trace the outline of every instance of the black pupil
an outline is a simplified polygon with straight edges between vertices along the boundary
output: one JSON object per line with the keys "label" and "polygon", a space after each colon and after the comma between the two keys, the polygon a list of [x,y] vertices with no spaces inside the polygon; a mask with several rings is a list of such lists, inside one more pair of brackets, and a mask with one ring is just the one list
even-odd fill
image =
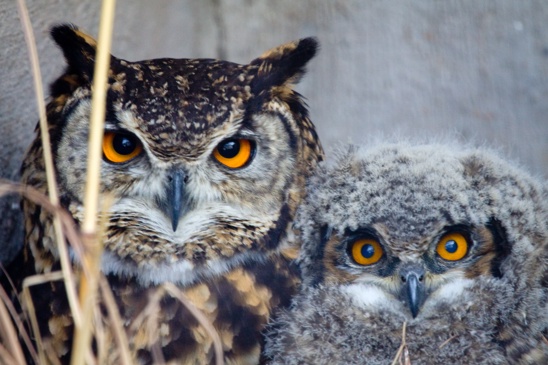
{"label": "black pupil", "polygon": [[132,136],[128,135],[121,134],[117,134],[114,138],[112,144],[113,142],[113,147],[116,152],[121,155],[128,155],[132,153],[137,147],[136,138]]}
{"label": "black pupil", "polygon": [[362,256],[366,258],[370,258],[374,255],[375,251],[375,248],[370,244],[366,244],[362,247],[361,252]]}
{"label": "black pupil", "polygon": [[450,253],[454,253],[456,252],[458,247],[457,243],[453,240],[450,240],[446,242],[445,247],[446,251]]}
{"label": "black pupil", "polygon": [[238,140],[231,139],[224,142],[218,146],[218,151],[221,156],[225,158],[233,158],[237,156],[240,150],[240,144]]}

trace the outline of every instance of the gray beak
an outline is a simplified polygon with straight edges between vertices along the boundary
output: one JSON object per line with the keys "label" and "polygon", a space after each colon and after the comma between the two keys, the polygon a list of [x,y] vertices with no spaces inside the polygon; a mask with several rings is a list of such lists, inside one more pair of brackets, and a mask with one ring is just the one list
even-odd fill
{"label": "gray beak", "polygon": [[176,232],[180,217],[184,214],[188,207],[185,197],[186,196],[185,192],[186,174],[182,169],[174,169],[169,175],[166,191],[165,198],[159,202],[160,209],[171,219],[173,231]]}
{"label": "gray beak", "polygon": [[400,278],[402,282],[402,288],[401,295],[409,307],[413,318],[415,318],[426,298],[426,294],[424,284],[424,269],[417,267],[405,267],[400,270]]}

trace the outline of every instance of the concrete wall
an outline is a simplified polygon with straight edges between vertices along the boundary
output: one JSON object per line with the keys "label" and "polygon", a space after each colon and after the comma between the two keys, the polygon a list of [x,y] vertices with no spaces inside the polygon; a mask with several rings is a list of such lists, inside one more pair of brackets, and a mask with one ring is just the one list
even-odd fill
{"label": "concrete wall", "polygon": [[[112,53],[119,57],[131,60],[162,57],[204,57],[223,58],[237,62],[247,62],[269,48],[293,39],[313,35],[318,37],[323,47],[319,56],[311,62],[308,73],[298,90],[307,97],[312,117],[327,150],[338,140],[365,143],[376,134],[433,137],[450,134],[460,140],[497,147],[539,175],[548,176],[548,3],[543,0],[456,1],[304,0],[118,0]],[[14,0],[0,0],[0,177],[15,180],[24,151],[32,138],[37,116],[27,54]],[[72,22],[96,36],[98,27],[99,1],[85,0],[28,0],[28,5],[39,49],[43,78],[49,84],[64,68],[61,54],[48,37],[48,29],[55,23]],[[0,200],[0,257],[9,255],[7,248],[20,241],[21,221],[17,213],[17,198]]]}

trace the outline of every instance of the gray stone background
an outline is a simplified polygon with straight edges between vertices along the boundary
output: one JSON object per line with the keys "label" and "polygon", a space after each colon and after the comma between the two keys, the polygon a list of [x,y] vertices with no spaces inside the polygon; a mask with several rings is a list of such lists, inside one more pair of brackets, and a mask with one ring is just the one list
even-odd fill
{"label": "gray stone background", "polygon": [[[419,136],[438,139],[440,135],[450,135],[459,140],[498,148],[509,157],[522,163],[534,173],[547,178],[548,171],[548,1],[510,0],[487,1],[333,0],[117,0],[113,54],[128,60],[164,57],[197,57],[220,58],[242,63],[250,61],[267,49],[290,40],[312,35],[319,38],[322,48],[298,90],[307,97],[312,116],[328,154],[336,140],[365,144],[377,135]],[[16,0],[0,0],[0,178],[16,180],[24,151],[33,137],[37,114],[27,52],[17,13]],[[56,23],[73,22],[92,35],[97,36],[100,0],[27,0],[38,46],[43,78],[47,86],[64,68],[62,55],[47,35],[49,28]],[[22,226],[16,197],[0,199],[0,258],[10,256],[21,239]]]}

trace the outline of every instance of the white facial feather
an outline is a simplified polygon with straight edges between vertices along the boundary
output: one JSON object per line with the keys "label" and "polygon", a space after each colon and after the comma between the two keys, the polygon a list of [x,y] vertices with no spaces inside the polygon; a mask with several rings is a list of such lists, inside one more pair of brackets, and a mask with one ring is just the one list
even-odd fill
{"label": "white facial feather", "polygon": [[394,310],[402,310],[398,307],[399,302],[395,301],[393,297],[389,295],[386,291],[380,288],[375,285],[359,283],[354,283],[341,286],[341,290],[349,296],[353,302],[354,305],[370,310],[376,309],[394,308]]}
{"label": "white facial feather", "polygon": [[[124,212],[125,216],[140,215],[141,223],[133,228],[138,230],[142,224],[153,230],[160,237],[176,246],[184,247],[185,243],[196,237],[198,237],[222,219],[243,220],[253,223],[249,218],[251,212],[233,205],[219,203],[211,204],[205,203],[198,206],[181,218],[177,230],[173,231],[170,220],[162,213],[154,207],[149,206],[145,203],[132,199],[123,199],[111,208],[111,212]],[[182,259],[158,264],[144,261],[137,265],[133,262],[124,261],[108,250],[104,251],[102,263],[102,270],[104,274],[113,274],[135,278],[144,286],[155,285],[166,281],[183,285],[188,285],[202,278],[219,275],[228,271],[232,268],[251,261],[261,261],[262,254],[250,252],[238,254],[231,258],[210,259],[198,268],[191,261]],[[262,217],[255,215],[253,220],[260,222]],[[111,246],[117,246],[117,242],[110,242]],[[273,217],[268,217],[264,219],[273,219]]]}
{"label": "white facial feather", "polygon": [[463,295],[468,288],[473,285],[474,281],[463,277],[459,277],[452,280],[442,285],[435,291],[430,295],[425,305],[432,300],[446,300],[450,301],[455,299],[457,297]]}
{"label": "white facial feather", "polygon": [[260,262],[265,259],[263,254],[255,252],[245,252],[234,256],[228,259],[208,260],[206,264],[202,267],[195,267],[189,260],[183,260],[173,263],[154,266],[146,262],[138,267],[134,265],[123,262],[118,257],[107,251],[102,254],[101,269],[102,273],[106,275],[111,274],[122,277],[134,278],[142,286],[147,287],[161,284],[167,282],[173,283],[180,286],[188,286],[205,279],[221,275],[229,271],[233,268],[251,262]]}

